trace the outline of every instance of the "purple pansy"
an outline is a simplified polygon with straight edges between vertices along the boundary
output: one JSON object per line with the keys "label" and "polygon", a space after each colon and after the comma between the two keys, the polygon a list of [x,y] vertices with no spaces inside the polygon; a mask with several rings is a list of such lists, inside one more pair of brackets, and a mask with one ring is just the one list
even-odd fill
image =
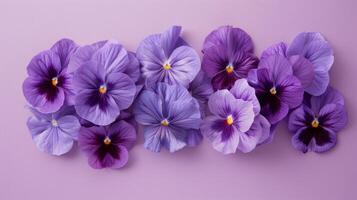
{"label": "purple pansy", "polygon": [[143,91],[136,102],[134,109],[135,118],[138,123],[144,126],[144,139],[145,137],[144,147],[154,152],[159,152],[162,147],[166,147],[171,153],[181,149],[187,145],[193,145],[200,141],[200,135],[199,128],[201,121],[201,116],[198,103],[182,85],[170,85],[166,83],[159,83],[151,89],[147,89]]}
{"label": "purple pansy", "polygon": [[43,113],[52,113],[57,111],[64,105],[73,105],[73,90],[71,87],[71,76],[67,71],[69,60],[78,47],[72,40],[67,39],[63,39],[59,41],[49,50],[44,51],[33,57],[27,68],[28,77],[26,79],[23,84],[23,92],[26,99],[31,106]]}
{"label": "purple pansy", "polygon": [[181,84],[186,87],[196,76],[200,69],[200,59],[195,50],[191,47],[180,37],[181,27],[177,26],[173,26],[168,30],[163,33],[150,35],[141,42],[137,50],[137,56],[142,66],[141,70],[144,78],[150,83],[165,82],[171,84]]}
{"label": "purple pansy", "polygon": [[255,95],[254,88],[250,87],[245,79],[241,79],[236,81],[230,91],[225,89],[216,91],[209,99],[208,104],[210,110],[213,115],[205,118],[201,126],[202,133],[211,141],[213,146],[216,150],[226,154],[235,153],[237,149],[245,153],[252,151],[257,145],[266,141],[270,135],[270,123],[263,116],[259,114],[260,108],[258,101]]}
{"label": "purple pansy", "polygon": [[275,124],[282,120],[288,114],[289,110],[296,107],[300,105],[303,99],[303,94],[304,92],[301,83],[298,78],[293,75],[293,71],[292,66],[288,60],[284,57],[280,55],[271,55],[266,58],[261,60],[259,64],[258,69],[254,69],[249,72],[249,76],[248,78],[249,84],[255,88],[256,95],[259,100],[261,108],[261,114],[267,118],[271,124]]}
{"label": "purple pansy", "polygon": [[54,155],[61,155],[66,153],[71,150],[75,139],[76,141],[81,126],[77,117],[76,116],[73,106],[63,106],[60,110],[54,113],[40,113],[35,109],[31,108],[33,115],[27,120],[27,125],[34,141],[39,149],[44,152]]}
{"label": "purple pansy", "polygon": [[200,106],[201,114],[203,116],[205,115],[206,105],[208,101],[210,95],[214,92],[209,78],[207,77],[203,71],[200,71],[193,81],[190,84],[188,89],[192,96],[193,97],[197,100]]}
{"label": "purple pansy", "polygon": [[292,143],[295,148],[305,153],[309,151],[319,152],[324,152],[335,146],[338,132],[347,125],[347,113],[344,104],[343,96],[333,88],[329,87],[324,94],[317,96],[305,95],[304,103],[290,114],[288,130],[293,133]]}
{"label": "purple pansy", "polygon": [[122,120],[114,123],[109,126],[101,127],[95,126],[88,128],[81,128],[78,141],[79,143],[79,147],[85,152],[88,157],[88,162],[90,166],[96,169],[107,168],[115,168],[115,169],[123,167],[128,161],[129,155],[129,151],[134,145],[136,141],[136,132],[134,127],[130,124]]}
{"label": "purple pansy", "polygon": [[[91,46],[86,46],[77,50],[73,57],[76,61],[71,66],[74,68],[79,67],[75,70],[73,83],[76,93],[75,104],[75,108],[79,116],[97,125],[107,125],[115,121],[115,120],[119,115],[121,110],[127,109],[133,102],[136,92],[135,80],[136,82],[139,77],[139,65],[135,57],[132,53],[128,52],[119,44],[115,42],[110,41],[100,45],[96,43]],[[90,55],[89,57],[83,56],[85,55]]]}
{"label": "purple pansy", "polygon": [[301,82],[306,92],[312,95],[317,96],[322,94],[326,89],[329,83],[329,71],[334,61],[333,50],[329,43],[328,43],[320,33],[312,32],[303,32],[298,35],[289,46],[284,43],[279,43],[271,47],[264,51],[261,58],[262,60],[272,55],[280,55],[286,57],[290,62],[293,68],[293,73]]}
{"label": "purple pansy", "polygon": [[258,59],[253,53],[254,50],[252,41],[249,35],[241,29],[230,26],[222,26],[209,34],[206,38],[202,50],[204,53],[202,63],[202,68],[212,80],[212,85],[215,90],[222,89],[230,89],[237,79],[246,78],[250,69],[256,68],[258,64]]}

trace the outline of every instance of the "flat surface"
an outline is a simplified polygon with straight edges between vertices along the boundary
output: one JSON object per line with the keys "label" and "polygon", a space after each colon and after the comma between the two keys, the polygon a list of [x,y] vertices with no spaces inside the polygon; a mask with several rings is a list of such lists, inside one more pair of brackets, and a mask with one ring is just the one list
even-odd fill
{"label": "flat surface", "polygon": [[[91,0],[73,1],[23,0],[0,0],[0,79],[1,103],[0,128],[1,132],[0,147],[0,200],[49,199],[53,200],[76,199],[120,199],[129,200],[134,199],[177,200],[188,199],[201,200],[231,199],[256,200],[296,199],[353,200],[357,199],[357,144],[356,121],[357,53],[356,0],[298,0],[294,1],[276,0],[225,1],[161,0],[150,1],[118,0],[95,2]],[[149,34],[162,31],[174,24],[182,25],[184,30],[184,38],[199,52],[204,38],[211,31],[220,25],[231,24],[244,29],[251,35],[255,43],[257,56],[266,47],[281,40],[289,42],[301,31],[321,31],[331,43],[335,51],[335,63],[331,72],[331,84],[345,95],[350,124],[338,135],[338,145],[330,152],[323,154],[310,153],[305,155],[293,149],[290,143],[291,136],[286,129],[286,122],[281,123],[273,143],[260,147],[250,154],[240,154],[224,156],[213,150],[207,141],[195,149],[188,149],[172,154],[165,152],[158,154],[149,152],[142,147],[142,134],[138,143],[130,153],[129,163],[123,170],[94,170],[89,167],[83,154],[76,148],[66,156],[60,157],[49,156],[37,150],[29,134],[25,123],[29,114],[24,107],[26,103],[22,93],[21,86],[26,74],[25,68],[32,56],[40,51],[50,47],[55,41],[63,37],[70,37],[80,44],[86,44],[105,39],[116,39],[123,43],[129,50],[135,50],[142,39]]]}

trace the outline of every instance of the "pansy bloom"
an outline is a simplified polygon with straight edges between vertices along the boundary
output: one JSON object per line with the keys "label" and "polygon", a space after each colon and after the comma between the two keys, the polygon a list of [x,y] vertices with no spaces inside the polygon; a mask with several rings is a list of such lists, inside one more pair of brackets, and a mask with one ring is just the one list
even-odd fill
{"label": "pansy bloom", "polygon": [[312,151],[320,153],[328,150],[335,146],[337,138],[337,133],[347,125],[347,113],[344,104],[343,96],[333,88],[329,87],[324,94],[317,96],[306,95],[303,104],[291,113],[289,119],[289,131],[294,134],[292,138],[292,143],[295,148],[305,153],[309,151]]}
{"label": "pansy bloom", "polygon": [[271,47],[264,51],[261,58],[262,60],[271,55],[280,55],[286,57],[290,62],[293,68],[293,73],[301,82],[306,92],[312,95],[317,96],[321,95],[326,89],[329,83],[329,71],[334,61],[333,50],[329,43],[328,43],[320,33],[312,32],[303,32],[298,35],[289,46],[284,43],[279,43]]}
{"label": "pansy bloom", "polygon": [[[90,49],[90,47],[80,48],[73,57],[77,60],[75,65],[79,66],[74,73],[74,80],[73,82],[76,93],[75,104],[75,108],[79,116],[97,125],[107,125],[115,121],[116,118],[120,115],[120,111],[128,108],[133,102],[136,91],[135,81],[139,78],[138,63],[133,54],[127,52],[120,44],[114,42],[107,42],[101,46],[95,43]],[[91,55],[90,58],[83,55]],[[77,64],[80,60],[84,61]]]}
{"label": "pansy bloom", "polygon": [[145,137],[144,147],[154,152],[159,152],[162,147],[166,147],[171,153],[181,149],[192,142],[195,143],[198,138],[199,141],[199,128],[201,121],[201,116],[198,103],[182,85],[170,85],[166,83],[159,83],[154,87],[143,91],[136,102],[134,109],[135,118],[138,123],[144,126],[144,139]]}
{"label": "pansy bloom", "polygon": [[101,127],[95,126],[88,128],[83,127],[80,131],[79,138],[78,137],[79,146],[86,154],[88,157],[88,162],[90,166],[96,169],[107,168],[120,168],[124,166],[128,161],[129,155],[129,151],[134,145],[136,141],[136,132],[134,127],[130,124],[122,120],[114,123],[109,126]]}
{"label": "pansy bloom", "polygon": [[77,117],[76,116],[73,106],[68,107],[64,106],[58,111],[54,113],[40,113],[35,109],[31,108],[33,115],[28,119],[27,124],[33,139],[39,149],[44,152],[54,155],[61,155],[66,153],[71,150],[74,142],[76,140],[81,126]]}
{"label": "pansy bloom", "polygon": [[250,152],[259,144],[264,142],[269,138],[270,130],[270,124],[263,116],[259,114],[260,109],[258,101],[255,95],[254,88],[250,87],[245,79],[241,79],[236,81],[234,85],[230,91],[226,90],[227,89],[217,91],[209,98],[208,105],[212,115],[205,118],[201,126],[202,134],[206,136],[211,141],[213,146],[216,150],[226,154],[235,153],[237,149],[243,152]]}
{"label": "pansy bloom", "polygon": [[177,26],[173,26],[168,30],[163,33],[150,35],[141,42],[137,50],[137,56],[142,66],[141,70],[143,76],[147,82],[152,83],[163,82],[171,84],[181,84],[187,87],[190,82],[195,78],[200,69],[200,59],[195,50],[191,47],[180,37],[181,27]]}
{"label": "pansy bloom", "polygon": [[275,124],[282,120],[288,114],[289,110],[296,107],[300,105],[303,99],[304,90],[303,89],[300,80],[294,76],[292,66],[288,60],[284,57],[279,55],[272,55],[264,59],[263,58],[259,64],[258,69],[254,69],[249,72],[249,84],[255,88],[256,94],[259,100],[261,108],[261,114],[267,118],[271,124]]}
{"label": "pansy bloom", "polygon": [[28,76],[23,84],[23,92],[26,99],[31,106],[44,113],[50,113],[58,111],[64,104],[70,105],[73,104],[73,91],[71,87],[71,75],[67,71],[69,60],[73,53],[77,49],[77,45],[72,40],[66,39],[62,39],[55,44],[50,50],[43,51],[34,57],[32,59],[27,67]]}
{"label": "pansy bloom", "polygon": [[222,26],[209,34],[204,41],[203,51],[204,55],[203,54],[202,68],[212,80],[212,85],[215,90],[222,89],[230,89],[237,79],[246,78],[250,69],[256,68],[258,64],[258,60],[254,53],[253,43],[249,35],[241,29],[230,26]]}

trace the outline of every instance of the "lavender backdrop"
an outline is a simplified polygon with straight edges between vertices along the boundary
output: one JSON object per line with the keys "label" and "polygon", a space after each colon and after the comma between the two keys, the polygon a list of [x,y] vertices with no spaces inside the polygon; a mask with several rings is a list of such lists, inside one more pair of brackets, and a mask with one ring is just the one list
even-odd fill
{"label": "lavender backdrop", "polygon": [[[0,77],[1,105],[0,128],[1,132],[0,147],[0,200],[45,199],[60,200],[65,199],[157,199],[179,200],[184,199],[249,199],[253,200],[298,199],[341,199],[350,200],[357,199],[357,160],[356,105],[357,41],[356,12],[357,2],[353,0],[252,0],[248,1],[236,0],[180,0],[154,0],[142,1],[126,0],[96,1],[90,0],[76,1],[64,0],[58,1],[36,0],[0,0]],[[86,159],[76,148],[64,157],[49,156],[37,150],[31,139],[25,123],[29,114],[24,107],[26,103],[22,93],[21,86],[26,74],[25,68],[33,55],[40,51],[50,47],[55,41],[63,37],[70,37],[80,44],[85,44],[104,39],[118,39],[130,50],[135,50],[139,42],[147,35],[165,30],[172,24],[182,25],[184,29],[184,36],[198,52],[205,36],[213,29],[221,25],[229,24],[243,28],[251,35],[255,43],[257,55],[270,45],[281,40],[289,42],[301,31],[321,31],[331,43],[335,51],[335,63],[331,70],[332,84],[345,95],[350,124],[338,135],[338,145],[330,152],[323,154],[310,153],[305,155],[293,149],[285,122],[280,125],[275,140],[271,144],[258,148],[253,153],[224,156],[214,150],[206,140],[197,148],[184,150],[173,154],[165,152],[158,154],[147,151],[142,146],[142,135],[131,153],[129,164],[120,171],[91,169],[87,164]]]}

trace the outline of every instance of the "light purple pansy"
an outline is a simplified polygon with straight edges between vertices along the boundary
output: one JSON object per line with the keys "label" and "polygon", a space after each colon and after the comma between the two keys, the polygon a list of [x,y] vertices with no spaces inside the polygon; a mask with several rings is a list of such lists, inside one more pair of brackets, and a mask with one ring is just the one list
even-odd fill
{"label": "light purple pansy", "polygon": [[241,29],[230,26],[222,26],[210,33],[206,38],[203,47],[203,53],[202,68],[212,80],[212,85],[215,90],[222,89],[230,89],[237,79],[246,78],[250,70],[256,68],[258,64],[258,60],[253,51],[254,50],[252,41],[249,35]]}
{"label": "light purple pansy", "polygon": [[206,136],[211,141],[213,146],[216,150],[226,154],[235,153],[237,149],[245,153],[252,151],[257,145],[265,142],[270,136],[270,124],[266,118],[259,114],[260,108],[258,100],[255,95],[254,88],[249,86],[246,79],[238,79],[230,90],[220,90],[214,93],[210,98],[208,103],[210,111],[213,115],[205,118],[201,126],[202,134]]}
{"label": "light purple pansy", "polygon": [[23,84],[23,92],[26,99],[31,106],[44,113],[50,113],[58,111],[63,105],[73,105],[74,95],[71,85],[71,75],[67,71],[68,64],[71,57],[78,47],[72,40],[67,39],[63,39],[59,41],[49,50],[44,51],[33,57],[27,68],[28,77],[25,80]]}
{"label": "light purple pansy", "polygon": [[158,83],[155,87],[142,91],[136,102],[134,109],[135,118],[138,123],[144,126],[144,139],[145,137],[144,147],[154,152],[159,152],[163,146],[167,148],[171,153],[181,149],[187,145],[196,145],[202,138],[200,135],[199,128],[201,121],[201,116],[198,103],[182,85],[170,85],[166,83]]}
{"label": "light purple pansy", "polygon": [[298,78],[293,75],[293,71],[291,63],[284,57],[280,55],[271,55],[266,58],[261,60],[259,64],[258,69],[254,69],[249,72],[248,80],[250,85],[254,87],[256,95],[258,98],[261,108],[261,114],[268,119],[271,124],[275,124],[282,120],[288,114],[289,110],[296,107],[300,105],[303,99],[304,92],[301,83]]}
{"label": "light purple pansy", "polygon": [[40,150],[49,154],[56,155],[62,155],[70,151],[72,147],[75,140],[76,140],[81,126],[77,117],[76,116],[73,106],[68,107],[64,105],[60,110],[54,113],[39,113],[36,109],[30,108],[33,114],[28,120],[27,123],[28,128],[36,145]]}
{"label": "light purple pansy", "polygon": [[[93,52],[93,50],[101,45],[95,44],[93,48],[86,47],[78,49],[76,53],[72,56],[77,60],[73,67],[74,69],[76,65],[80,66],[75,70],[73,83],[76,93],[75,104],[75,108],[79,116],[97,125],[107,125],[115,121],[120,114],[120,111],[129,108],[133,101],[136,94],[136,87],[135,82],[139,77],[139,65],[135,58],[135,56],[128,52],[118,43],[110,41],[105,43],[97,50]],[[79,57],[83,58],[85,54],[91,54],[90,59],[84,59],[79,65],[78,63]]]}
{"label": "light purple pansy", "polygon": [[85,152],[88,158],[88,162],[91,167],[96,169],[107,168],[111,168],[115,169],[122,168],[128,161],[129,155],[129,151],[134,145],[136,141],[136,133],[135,129],[132,125],[128,123],[123,120],[121,120],[114,123],[109,126],[101,127],[95,126],[88,128],[83,127],[80,131],[78,142],[81,150]]}
{"label": "light purple pansy", "polygon": [[169,29],[161,34],[154,34],[147,37],[140,43],[137,52],[137,56],[142,66],[141,70],[143,76],[147,82],[152,83],[163,82],[171,84],[180,84],[188,88],[189,83],[193,80],[200,70],[200,59],[196,51],[185,42],[180,36],[181,30],[181,26],[173,26]]}
{"label": "light purple pansy", "polygon": [[321,153],[329,150],[336,145],[337,137],[337,133],[346,126],[348,119],[346,109],[345,109],[343,96],[333,88],[329,87],[324,94],[317,96],[306,95],[303,104],[291,113],[289,119],[289,131],[294,134],[292,138],[292,143],[295,148],[305,153],[311,151]]}
{"label": "light purple pansy", "polygon": [[264,51],[261,58],[262,60],[266,58],[271,55],[280,55],[285,57],[289,60],[292,65],[293,69],[293,73],[301,82],[306,92],[312,95],[317,96],[322,94],[326,89],[329,83],[329,71],[334,61],[333,50],[329,43],[328,43],[320,33],[312,32],[303,32],[298,35],[289,46],[284,43],[279,43],[271,47]]}

